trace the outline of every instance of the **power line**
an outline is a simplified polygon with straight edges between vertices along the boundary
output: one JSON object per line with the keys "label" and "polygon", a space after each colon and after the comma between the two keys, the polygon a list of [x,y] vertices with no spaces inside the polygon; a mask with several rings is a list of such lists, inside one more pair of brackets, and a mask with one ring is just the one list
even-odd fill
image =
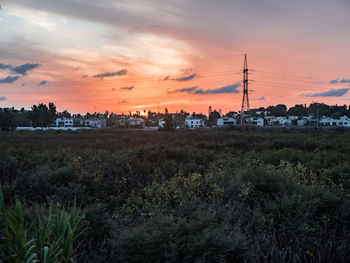
{"label": "power line", "polygon": [[[308,81],[313,82],[316,80],[311,80],[310,77],[294,75],[286,74],[278,74],[271,72],[262,71],[250,70],[256,73],[253,74],[271,75],[276,76],[280,76],[284,78],[286,77],[290,78],[291,77],[295,79],[297,81]],[[317,78],[317,81],[323,81],[327,83],[331,82],[329,80],[321,79]]]}
{"label": "power line", "polygon": [[274,82],[264,81],[258,80],[254,82],[252,79],[253,82],[258,84],[260,83],[264,83],[268,84],[277,85],[282,88],[292,88],[298,90],[298,89],[303,90],[310,88],[309,89],[315,88],[315,86],[301,85],[296,85],[293,83],[288,83],[286,84],[282,83],[282,84]]}
{"label": "power line", "polygon": [[[315,83],[315,81],[307,79],[300,79],[284,77],[278,77],[271,75],[273,76],[263,73],[256,72],[258,73],[254,73],[253,76],[266,77],[276,79],[291,81],[300,82],[305,82],[315,84],[321,84],[319,83]],[[320,79],[317,81],[321,81]]]}
{"label": "power line", "polygon": [[336,65],[320,63],[316,63],[308,61],[303,61],[291,60],[291,59],[275,57],[263,56],[251,54],[247,54],[250,56],[263,58],[267,59],[276,60],[287,61],[292,63],[303,64],[313,65],[320,66],[335,67],[347,69],[350,69],[350,67],[349,66],[341,65]]}

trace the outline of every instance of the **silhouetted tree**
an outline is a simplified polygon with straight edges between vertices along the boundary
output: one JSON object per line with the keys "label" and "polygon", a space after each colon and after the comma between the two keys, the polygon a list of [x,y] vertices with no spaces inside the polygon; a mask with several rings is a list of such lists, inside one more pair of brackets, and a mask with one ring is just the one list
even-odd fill
{"label": "silhouetted tree", "polygon": [[56,115],[56,107],[54,103],[53,102],[49,102],[48,107],[49,105],[49,110],[51,121],[53,121],[55,119]]}
{"label": "silhouetted tree", "polygon": [[217,119],[219,119],[221,117],[219,113],[219,111],[218,113],[215,109],[214,111],[212,111],[209,115],[208,125],[211,126],[216,125],[217,123]]}
{"label": "silhouetted tree", "polygon": [[319,103],[315,102],[310,104],[308,109],[308,113],[314,115],[316,117],[318,115],[320,119],[320,117],[326,115],[324,116],[329,116],[331,112],[330,109],[329,105],[323,103]]}
{"label": "silhouetted tree", "polygon": [[51,117],[49,109],[46,104],[41,103],[37,106],[38,105],[34,105],[31,107],[32,111],[29,115],[29,118],[32,122],[34,127],[42,127],[40,128],[46,127],[50,124],[51,120]]}
{"label": "silhouetted tree", "polygon": [[24,112],[24,108],[22,112],[22,110],[19,112],[18,113],[16,117],[16,121],[17,127],[26,127],[30,126],[30,120],[28,116],[29,116],[29,113],[28,112]]}
{"label": "silhouetted tree", "polygon": [[70,113],[66,110],[62,111],[64,112],[57,113],[57,117],[60,118],[71,118],[71,113]]}
{"label": "silhouetted tree", "polygon": [[0,112],[0,129],[3,130],[7,131],[9,130],[13,130],[15,129],[17,125],[16,124],[16,112],[8,111],[4,111]]}
{"label": "silhouetted tree", "polygon": [[165,123],[163,129],[165,131],[173,131],[175,130],[172,117],[170,114],[166,114],[164,119]]}
{"label": "silhouetted tree", "polygon": [[287,112],[287,108],[286,105],[282,104],[279,104],[275,106],[269,106],[267,109],[267,111],[269,111],[271,115],[276,116],[286,116]]}
{"label": "silhouetted tree", "polygon": [[213,111],[212,110],[212,106],[209,106],[208,111],[208,118]]}
{"label": "silhouetted tree", "polygon": [[308,111],[307,107],[302,104],[298,104],[293,107],[289,108],[288,113],[289,115],[300,116],[307,116],[308,112]]}

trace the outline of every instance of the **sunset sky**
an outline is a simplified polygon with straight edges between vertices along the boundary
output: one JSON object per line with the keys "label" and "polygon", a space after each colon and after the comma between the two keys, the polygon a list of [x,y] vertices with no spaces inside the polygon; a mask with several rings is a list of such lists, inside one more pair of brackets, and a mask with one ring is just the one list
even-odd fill
{"label": "sunset sky", "polygon": [[248,57],[249,75],[249,100],[252,108],[282,103],[288,106],[316,101],[331,104],[350,105],[350,0],[246,0],[242,1],[228,0],[94,0],[0,0],[0,107],[30,108],[33,104],[53,101],[59,111],[65,110],[82,113],[108,110],[117,113],[140,110],[164,111],[165,106],[172,112],[183,110],[207,113],[209,105],[224,112],[239,110],[242,98],[242,70],[245,53]]}

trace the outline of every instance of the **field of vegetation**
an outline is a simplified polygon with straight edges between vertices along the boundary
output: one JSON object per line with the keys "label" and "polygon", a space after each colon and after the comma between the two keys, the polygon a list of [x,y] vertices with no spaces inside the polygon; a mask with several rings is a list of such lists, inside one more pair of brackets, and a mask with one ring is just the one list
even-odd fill
{"label": "field of vegetation", "polygon": [[45,132],[0,132],[0,262],[280,262],[350,262],[350,130],[331,130],[255,129],[243,127],[219,130],[213,129],[194,131],[158,132],[134,130],[109,130],[66,132],[53,131]]}

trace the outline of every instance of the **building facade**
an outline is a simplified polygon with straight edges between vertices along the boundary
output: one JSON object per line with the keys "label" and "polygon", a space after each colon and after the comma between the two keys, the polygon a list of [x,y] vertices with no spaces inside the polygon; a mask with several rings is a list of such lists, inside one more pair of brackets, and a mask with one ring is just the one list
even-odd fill
{"label": "building facade", "polygon": [[201,119],[197,118],[187,117],[185,120],[185,127],[187,127],[191,129],[195,129],[199,128],[204,127],[204,121]]}
{"label": "building facade", "polygon": [[84,125],[85,127],[98,128],[106,128],[106,120],[104,119],[94,119],[90,118],[92,119],[84,119]]}
{"label": "building facade", "polygon": [[217,119],[217,126],[221,127],[222,126],[232,126],[237,124],[237,120],[233,118],[225,117]]}
{"label": "building facade", "polygon": [[256,117],[252,117],[248,119],[248,123],[262,127],[264,126],[264,119],[262,118]]}
{"label": "building facade", "polygon": [[74,119],[72,118],[57,118],[55,121],[55,126],[58,127],[74,127]]}

